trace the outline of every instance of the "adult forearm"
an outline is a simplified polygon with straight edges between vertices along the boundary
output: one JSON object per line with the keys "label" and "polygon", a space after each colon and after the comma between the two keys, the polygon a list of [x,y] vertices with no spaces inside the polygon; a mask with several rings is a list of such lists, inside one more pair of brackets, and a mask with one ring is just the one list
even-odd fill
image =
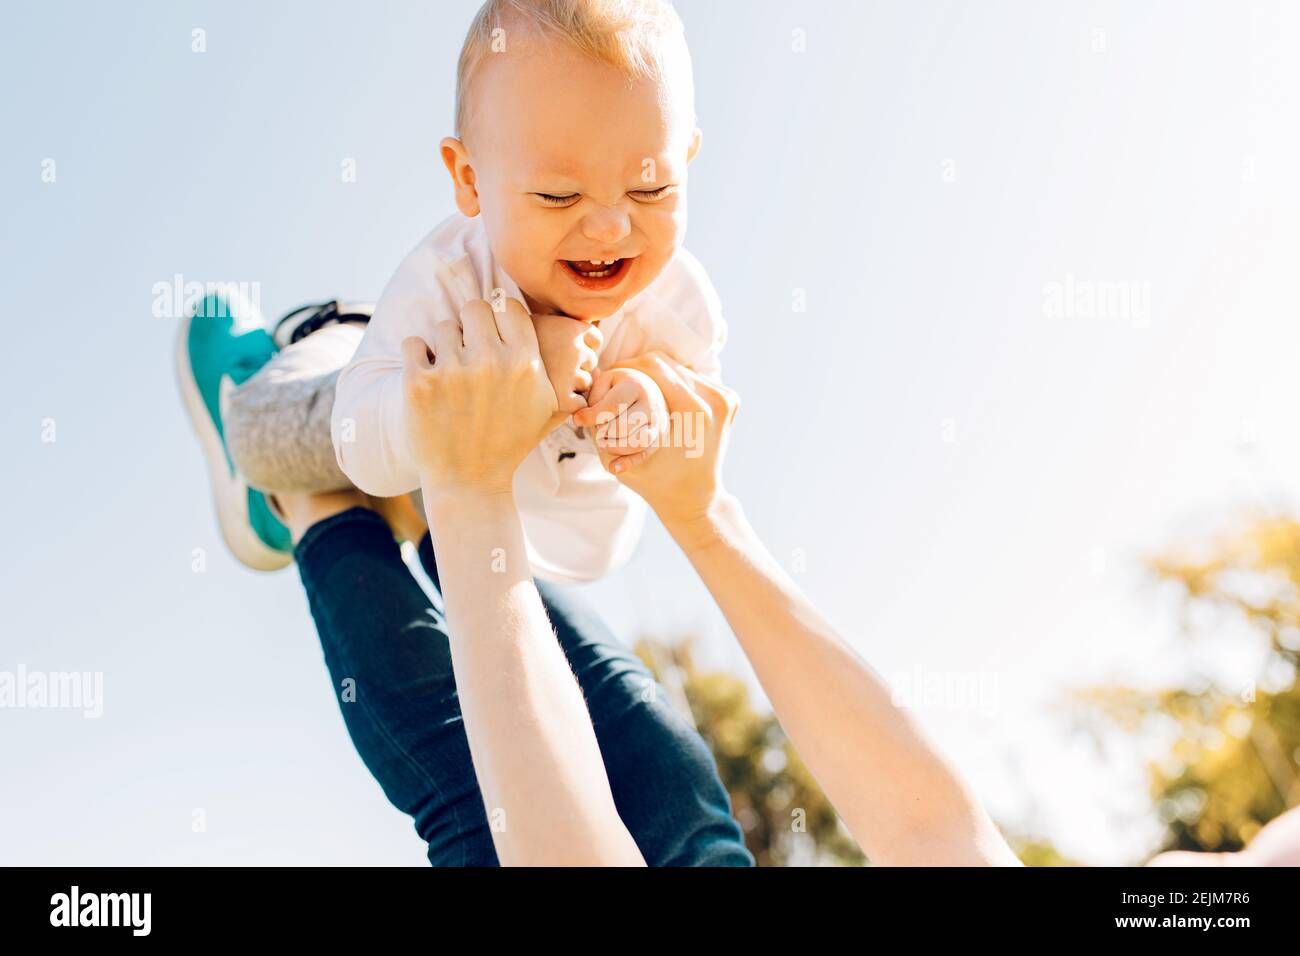
{"label": "adult forearm", "polygon": [[909,713],[894,703],[889,688],[837,634],[767,551],[748,524],[738,503],[727,497],[705,515],[667,525],[723,611],[797,750],[865,852],[875,863],[904,865],[1014,863],[1014,858],[974,796],[934,748]]}
{"label": "adult forearm", "polygon": [[507,865],[636,865],[644,862],[616,811],[596,738],[579,686],[556,639],[531,576],[518,514],[509,495],[439,497],[426,493],[426,511],[433,538],[448,621],[454,671],[470,748],[500,860]]}

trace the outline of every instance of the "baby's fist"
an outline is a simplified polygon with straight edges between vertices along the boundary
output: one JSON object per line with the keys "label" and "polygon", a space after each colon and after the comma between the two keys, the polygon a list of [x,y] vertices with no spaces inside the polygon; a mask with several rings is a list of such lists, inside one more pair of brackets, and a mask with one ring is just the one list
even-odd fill
{"label": "baby's fist", "polygon": [[587,405],[583,395],[593,386],[593,376],[598,360],[598,351],[603,343],[603,337],[598,327],[573,318],[552,314],[534,314],[532,318],[536,332],[540,356],[556,395],[560,419]]}
{"label": "baby's fist", "polygon": [[609,460],[609,471],[618,475],[649,457],[667,437],[669,420],[666,401],[661,390],[651,377],[635,369],[616,367],[599,373],[588,395],[589,405],[573,413],[574,424],[581,426],[594,426],[596,445]]}

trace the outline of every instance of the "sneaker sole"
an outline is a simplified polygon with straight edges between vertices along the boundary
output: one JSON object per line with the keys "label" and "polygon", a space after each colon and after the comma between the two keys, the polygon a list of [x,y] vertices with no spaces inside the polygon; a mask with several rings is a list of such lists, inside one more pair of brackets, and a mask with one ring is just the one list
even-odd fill
{"label": "sneaker sole", "polygon": [[227,547],[242,564],[257,571],[272,571],[281,569],[292,563],[292,556],[268,547],[257,535],[250,524],[247,509],[248,485],[237,472],[232,474],[227,463],[225,446],[209,414],[193,375],[188,352],[188,334],[193,317],[186,315],[177,336],[175,360],[179,388],[194,431],[199,440],[207,462],[220,531]]}

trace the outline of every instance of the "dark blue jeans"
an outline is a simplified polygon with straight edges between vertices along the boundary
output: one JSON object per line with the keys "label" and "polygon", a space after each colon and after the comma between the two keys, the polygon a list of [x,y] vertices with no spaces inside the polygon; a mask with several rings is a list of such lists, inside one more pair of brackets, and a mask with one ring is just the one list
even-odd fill
{"label": "dark blue jeans", "polygon": [[[394,805],[412,817],[433,865],[497,865],[489,823],[474,772],[455,685],[445,620],[405,567],[387,524],[374,513],[357,507],[309,528],[294,552],[345,722],[360,756]],[[562,587],[538,583],[546,610],[583,691],[620,816],[649,865],[752,865],[709,750],[695,730],[673,709],[643,663],[618,645],[599,618]],[[432,581],[439,581],[429,536],[420,545],[420,558]]]}

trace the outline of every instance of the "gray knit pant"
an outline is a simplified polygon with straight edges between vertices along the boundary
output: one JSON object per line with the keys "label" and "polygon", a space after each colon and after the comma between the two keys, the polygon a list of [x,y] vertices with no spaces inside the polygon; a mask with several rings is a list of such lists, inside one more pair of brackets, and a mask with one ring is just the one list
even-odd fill
{"label": "gray knit pant", "polygon": [[253,487],[272,493],[317,493],[349,489],[353,486],[337,464],[330,426],[337,377],[356,351],[365,327],[350,323],[324,327],[281,351],[233,393],[224,415],[225,438],[234,464]]}

